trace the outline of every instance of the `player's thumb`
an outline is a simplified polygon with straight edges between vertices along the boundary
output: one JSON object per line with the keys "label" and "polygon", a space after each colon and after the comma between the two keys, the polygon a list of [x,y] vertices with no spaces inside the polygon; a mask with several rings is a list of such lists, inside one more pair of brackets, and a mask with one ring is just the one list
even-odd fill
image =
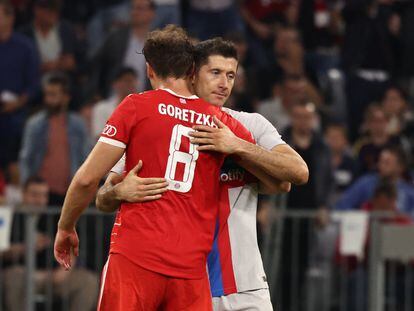
{"label": "player's thumb", "polygon": [[224,123],[219,120],[217,116],[213,116],[213,120],[215,124],[216,124],[218,128],[225,128],[226,126]]}
{"label": "player's thumb", "polygon": [[142,160],[139,160],[138,164],[130,171],[130,175],[131,174],[137,175],[141,169],[143,165]]}

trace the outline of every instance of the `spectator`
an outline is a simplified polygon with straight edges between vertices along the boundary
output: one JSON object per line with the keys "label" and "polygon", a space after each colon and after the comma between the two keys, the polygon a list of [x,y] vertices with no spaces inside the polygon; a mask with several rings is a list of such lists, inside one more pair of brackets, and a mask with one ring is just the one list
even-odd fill
{"label": "spectator", "polygon": [[398,195],[397,206],[398,211],[402,212],[414,217],[414,187],[403,179],[406,168],[407,168],[406,157],[404,153],[400,148],[394,147],[386,147],[381,151],[378,163],[378,173],[368,173],[362,176],[353,183],[350,188],[347,189],[336,205],[336,209],[341,210],[347,210],[358,209],[365,202],[369,200],[373,197],[374,189],[382,178],[386,178],[392,181],[396,186]]}
{"label": "spectator", "polygon": [[[73,311],[84,310],[92,310],[96,302],[98,291],[98,279],[95,274],[82,268],[77,267],[68,272],[55,264],[52,271],[48,271],[51,267],[46,264],[51,261],[47,259],[51,254],[52,240],[50,236],[51,232],[47,232],[46,227],[47,220],[43,217],[37,224],[36,241],[35,249],[36,251],[36,268],[34,278],[34,287],[37,294],[45,294],[47,289],[46,284],[53,283],[54,294],[59,297],[68,299],[69,303],[69,310]],[[20,311],[25,309],[25,291],[26,275],[24,267],[25,250],[26,248],[25,243],[24,216],[19,214],[13,219],[12,232],[12,243],[9,250],[6,250],[2,255],[6,268],[4,271],[4,283],[6,310],[11,311]],[[24,187],[23,194],[23,209],[29,206],[41,210],[46,209],[48,202],[48,185],[40,177],[33,177],[28,179]]]}
{"label": "spectator", "polygon": [[[142,50],[146,35],[149,30],[155,14],[155,8],[153,2],[149,0],[132,0],[131,19],[131,25],[120,29],[109,36],[93,58],[92,79],[92,91],[97,92],[102,96],[108,96],[110,89],[110,85],[114,79],[117,72],[124,66],[133,68],[139,77],[146,77],[146,68],[144,56],[139,54]],[[137,85],[138,92],[146,89],[148,82],[143,79],[141,85]]]}
{"label": "spectator", "polygon": [[152,29],[158,28],[162,28],[169,24],[172,24],[180,26],[182,23],[181,9],[179,0],[154,0],[156,8],[155,17],[152,25]]}
{"label": "spectator", "polygon": [[301,1],[298,16],[298,28],[302,31],[304,46],[306,50],[306,57],[314,72],[316,72],[320,81],[324,79],[329,69],[338,68],[339,64],[339,51],[337,43],[341,33],[342,24],[340,10],[343,0],[310,0],[306,1]]}
{"label": "spectator", "polygon": [[91,125],[93,140],[97,140],[103,129],[109,117],[118,104],[128,95],[132,93],[136,92],[136,87],[138,83],[138,78],[136,73],[133,69],[128,67],[124,67],[119,71],[114,80],[112,86],[113,91],[113,95],[110,97],[97,103],[92,109],[92,119]]}
{"label": "spectator", "polygon": [[413,113],[409,109],[408,100],[402,89],[396,86],[391,86],[386,90],[384,95],[381,101],[381,106],[385,114],[389,120],[388,128],[388,132],[392,135],[400,135],[405,129],[407,122],[411,121],[413,117]]}
{"label": "spectator", "polygon": [[247,41],[252,53],[252,57],[255,64],[261,67],[265,67],[271,64],[272,55],[270,54],[274,32],[274,27],[277,22],[281,22],[285,20],[284,16],[290,5],[291,0],[272,1],[250,0],[241,1],[241,15],[246,25],[246,31]]}
{"label": "spectator", "polygon": [[315,125],[317,118],[317,114],[314,105],[309,103],[300,103],[294,105],[291,109],[291,125],[284,132],[283,136],[286,142],[294,148],[302,157],[308,165],[310,174],[310,178],[307,184],[302,186],[294,187],[289,194],[287,204],[288,208],[297,209],[314,209],[328,207],[329,198],[332,193],[333,187],[333,177],[331,154],[329,148],[324,141],[322,136],[315,130]]}
{"label": "spectator", "polygon": [[66,111],[70,99],[68,79],[62,75],[55,74],[50,77],[45,84],[43,89],[44,95],[44,109],[29,119],[25,127],[22,147],[20,155],[20,165],[22,182],[25,183],[30,176],[39,175],[46,181],[49,186],[50,192],[49,204],[54,205],[59,205],[63,203],[64,196],[69,185],[71,178],[83,162],[89,150],[88,136],[86,127],[82,119],[74,113]]}
{"label": "spectator", "polygon": [[[286,206],[290,210],[308,210],[319,211],[321,215],[328,206],[333,188],[332,163],[330,151],[328,147],[319,133],[315,131],[314,126],[317,117],[314,104],[295,104],[291,109],[292,124],[283,133],[284,140],[298,152],[307,164],[309,169],[309,180],[306,185],[294,187],[288,195]],[[280,298],[284,309],[289,310],[293,310],[296,306],[302,309],[306,304],[304,288],[305,278],[306,272],[308,268],[310,251],[309,242],[315,232],[312,228],[312,223],[307,219],[287,219],[284,224],[284,230],[282,240],[283,244],[281,252],[283,255],[281,261],[281,276],[280,280],[283,285]],[[300,284],[299,288],[294,290],[297,301],[292,300],[292,292],[293,284]],[[298,238],[295,241],[295,246],[292,245],[292,236],[294,235]],[[297,251],[295,257],[291,257],[294,251],[292,247]]]}
{"label": "spectator", "polygon": [[88,44],[88,58],[94,55],[98,50],[106,39],[107,34],[118,30],[123,27],[127,27],[130,23],[131,1],[118,1],[105,1],[107,3],[102,3],[103,1],[99,1],[98,9],[95,11],[86,28],[86,33]]}
{"label": "spectator", "polygon": [[279,79],[285,75],[304,75],[303,58],[304,53],[299,32],[295,27],[278,26],[274,35],[273,52],[270,63],[259,67],[259,69],[256,73],[258,81],[258,91],[259,98],[265,98],[270,95],[267,93],[271,90],[272,82]]}
{"label": "spectator", "polygon": [[365,121],[363,125],[363,130],[366,134],[357,141],[354,148],[358,159],[359,170],[359,174],[363,174],[377,170],[377,165],[380,152],[388,145],[399,145],[400,141],[398,137],[391,136],[389,132],[389,121],[382,107],[376,104],[372,104],[367,110],[365,114]]}
{"label": "spectator", "polygon": [[[336,262],[343,267],[342,271],[348,271],[344,278],[347,285],[347,310],[351,311],[358,310],[367,310],[367,276],[367,264],[368,260],[370,239],[369,234],[370,231],[368,227],[368,235],[365,242],[363,259],[362,263],[356,256],[344,256],[339,253],[339,249],[340,244],[338,243],[336,258]],[[388,214],[378,217],[380,223],[384,223],[399,225],[410,225],[413,223],[412,219],[408,216],[399,212],[397,206],[398,192],[394,183],[387,178],[378,181],[373,193],[373,197],[361,205],[360,209],[371,213],[382,212]],[[398,299],[392,299],[399,306],[395,309],[399,310],[404,308],[404,293],[408,292],[404,289],[405,269],[401,267],[395,268],[395,264],[400,265],[394,261],[394,271],[391,271],[388,261],[386,268],[386,273],[393,278],[394,282],[398,279],[398,291],[397,295]],[[387,290],[386,295],[390,295]]]}
{"label": "spectator", "polygon": [[77,64],[75,56],[78,48],[75,33],[71,25],[67,22],[60,20],[60,9],[61,5],[59,0],[36,0],[34,7],[34,19],[32,24],[29,24],[22,28],[21,32],[34,40],[41,60],[41,68],[43,73],[58,71],[75,72]]}
{"label": "spectator", "polygon": [[354,142],[357,136],[359,127],[362,121],[362,117],[368,105],[373,102],[379,100],[383,93],[384,88],[388,86],[391,78],[395,71],[396,57],[395,49],[397,37],[393,34],[391,24],[389,21],[392,15],[391,5],[392,1],[376,1],[347,1],[343,11],[343,17],[346,23],[344,42],[342,57],[342,63],[347,75],[347,82],[346,89],[348,104],[348,118],[351,140]]}
{"label": "spectator", "polygon": [[280,130],[285,129],[290,123],[290,117],[289,115],[293,106],[297,104],[305,103],[309,101],[317,105],[321,105],[322,100],[320,95],[310,82],[302,75],[289,75],[285,74],[283,78],[282,82],[277,82],[273,85],[272,92],[273,94],[271,98],[260,103],[257,108],[258,112],[268,119],[272,124]]}
{"label": "spectator", "polygon": [[218,36],[223,36],[225,33],[235,31],[242,31],[243,29],[240,15],[237,9],[235,0],[212,0],[208,1],[200,0],[189,0],[189,8],[187,16],[187,27],[190,34],[201,40],[206,40]]}
{"label": "spectator", "polygon": [[26,115],[27,104],[37,94],[39,87],[39,65],[37,55],[33,44],[25,37],[17,33],[13,32],[14,16],[14,11],[11,3],[7,0],[0,0],[0,151],[0,168],[5,170],[5,174],[10,182],[18,184],[18,178],[17,160],[20,147],[23,126]]}
{"label": "spectator", "polygon": [[357,176],[357,163],[351,152],[349,142],[348,142],[346,129],[343,125],[335,124],[327,125],[325,132],[325,139],[330,149],[332,157],[332,166],[334,173],[334,192],[332,200],[330,203],[336,202],[339,197],[346,188],[348,188]]}

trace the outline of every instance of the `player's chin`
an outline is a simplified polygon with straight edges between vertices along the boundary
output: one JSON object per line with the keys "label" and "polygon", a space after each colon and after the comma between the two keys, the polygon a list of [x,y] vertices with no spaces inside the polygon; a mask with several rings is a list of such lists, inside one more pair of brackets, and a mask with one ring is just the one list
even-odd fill
{"label": "player's chin", "polygon": [[217,95],[213,95],[211,98],[210,103],[216,106],[220,106],[218,107],[224,106],[225,103],[228,97]]}

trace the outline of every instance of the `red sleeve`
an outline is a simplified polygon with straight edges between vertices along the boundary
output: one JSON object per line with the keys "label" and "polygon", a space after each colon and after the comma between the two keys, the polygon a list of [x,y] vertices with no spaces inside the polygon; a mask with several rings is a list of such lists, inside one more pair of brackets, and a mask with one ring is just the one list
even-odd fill
{"label": "red sleeve", "polygon": [[106,142],[112,144],[125,148],[129,141],[131,132],[136,123],[136,101],[140,99],[135,95],[128,95],[118,106],[114,111],[108,120],[101,135],[100,141]]}

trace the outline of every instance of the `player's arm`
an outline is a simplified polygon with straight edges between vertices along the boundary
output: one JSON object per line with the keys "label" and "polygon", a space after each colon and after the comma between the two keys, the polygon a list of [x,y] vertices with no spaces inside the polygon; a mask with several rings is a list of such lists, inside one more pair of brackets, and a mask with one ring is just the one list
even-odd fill
{"label": "player's arm", "polygon": [[[197,149],[207,151],[215,151],[239,157],[241,165],[253,173],[257,177],[262,180],[261,176],[256,175],[267,174],[269,178],[275,179],[279,181],[286,181],[295,184],[303,184],[307,182],[309,173],[307,165],[301,157],[288,145],[279,145],[275,147],[270,151],[255,144],[244,140],[238,137],[222,122],[215,118],[218,128],[214,128],[200,125],[193,127],[197,131],[190,134],[193,138],[192,142],[200,145]],[[268,178],[264,180],[265,184],[270,183]]]}
{"label": "player's arm", "polygon": [[117,193],[116,194],[115,186],[120,183],[123,179],[122,175],[120,175],[114,172],[110,172],[103,186],[100,187],[97,193],[95,204],[98,210],[107,213],[111,213],[116,211],[120,207],[121,201]]}
{"label": "player's arm", "polygon": [[124,178],[119,174],[115,172],[111,172],[107,178],[104,185],[98,191],[96,199],[96,207],[103,212],[113,212],[119,208],[122,201],[134,203],[150,201],[160,199],[163,193],[167,191],[168,184],[165,178],[142,178],[138,176],[138,174],[142,167],[143,163],[140,160],[136,167],[129,172]]}
{"label": "player's arm", "polygon": [[124,148],[117,147],[106,143],[98,142],[91,152],[86,160],[76,173],[68,189],[63,206],[58,224],[58,230],[55,241],[54,253],[58,262],[68,270],[71,266],[70,254],[78,255],[78,247],[79,243],[75,228],[77,221],[92,199],[95,194],[100,181],[104,176],[114,165],[121,157],[124,151]]}

